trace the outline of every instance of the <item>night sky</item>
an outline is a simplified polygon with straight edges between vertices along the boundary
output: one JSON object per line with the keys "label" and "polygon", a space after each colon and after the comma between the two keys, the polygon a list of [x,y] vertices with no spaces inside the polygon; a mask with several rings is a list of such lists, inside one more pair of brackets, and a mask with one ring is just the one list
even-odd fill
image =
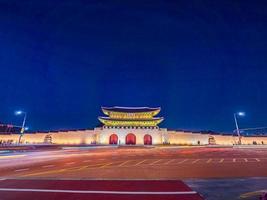
{"label": "night sky", "polygon": [[4,123],[21,124],[22,118],[14,115],[15,110],[22,109],[28,112],[28,126],[33,130],[92,128],[99,124],[97,118],[101,114],[101,106],[162,106],[160,115],[166,118],[160,126],[174,129],[212,130],[219,131],[230,131],[234,129],[233,113],[237,111],[246,111],[246,116],[239,120],[241,128],[248,127],[267,126],[267,4],[262,1],[213,1],[166,1],[105,1],[42,1],[0,0],[0,121]]}

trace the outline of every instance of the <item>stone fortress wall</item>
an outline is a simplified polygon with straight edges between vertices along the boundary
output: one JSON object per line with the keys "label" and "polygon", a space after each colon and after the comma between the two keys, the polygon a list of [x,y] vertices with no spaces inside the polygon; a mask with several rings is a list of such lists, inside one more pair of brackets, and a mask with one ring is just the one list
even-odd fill
{"label": "stone fortress wall", "polygon": [[[127,134],[132,133],[136,136],[136,145],[144,145],[144,137],[147,133],[152,136],[152,144],[155,145],[161,144],[182,145],[206,145],[210,144],[223,145],[230,145],[237,144],[238,138],[237,136],[228,135],[210,134],[197,133],[193,132],[186,131],[175,131],[159,128],[150,129],[132,128],[96,128],[93,130],[61,131],[28,133],[24,134],[21,140],[23,144],[64,144],[69,145],[88,144],[102,144],[106,145],[109,144],[109,139],[111,134],[117,134],[119,141],[120,145],[125,145],[125,139]],[[242,140],[242,144],[252,145],[253,144],[267,144],[267,137],[261,136],[250,136],[244,137],[243,135]],[[7,143],[17,144],[19,139],[19,134],[4,134],[0,136],[0,144]]]}
{"label": "stone fortress wall", "polygon": [[[227,135],[213,134],[207,134],[190,132],[178,131],[168,131],[168,135],[170,144],[185,145],[206,145],[210,144],[223,145],[230,145],[237,144],[238,142],[238,136]],[[248,145],[257,144],[267,144],[267,137],[265,136],[242,136],[241,141],[242,139],[242,144]]]}
{"label": "stone fortress wall", "polygon": [[[24,144],[50,144],[48,143],[57,144],[92,144],[96,142],[96,136],[94,130],[84,130],[80,131],[67,131],[49,132],[45,132],[29,133],[25,133],[20,141]],[[0,141],[6,141],[10,140],[14,141],[11,143],[18,143],[19,138],[19,134],[12,134],[8,135],[0,135]]]}

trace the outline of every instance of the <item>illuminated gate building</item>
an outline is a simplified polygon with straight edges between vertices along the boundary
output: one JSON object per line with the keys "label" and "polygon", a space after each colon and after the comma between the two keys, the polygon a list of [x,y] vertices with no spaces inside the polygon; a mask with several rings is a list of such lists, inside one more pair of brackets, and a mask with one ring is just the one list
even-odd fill
{"label": "illuminated gate building", "polygon": [[[26,132],[21,138],[21,144],[38,144],[77,145],[88,145],[92,144],[103,145],[155,145],[159,144],[182,145],[233,145],[238,143],[239,139],[238,135],[218,133],[207,131],[172,130],[165,128],[159,128],[159,124],[163,121],[163,117],[157,117],[161,109],[162,108],[138,107],[102,107],[102,110],[105,116],[98,117],[102,125],[93,129],[57,130],[59,131],[48,131]],[[20,134],[14,133],[8,133],[9,126],[2,126],[0,125],[0,145],[18,144],[20,136]],[[253,135],[251,136],[242,136],[242,144],[267,144],[267,135]]]}
{"label": "illuminated gate building", "polygon": [[159,123],[163,121],[163,117],[156,117],[160,111],[159,107],[155,108],[143,107],[102,107],[102,111],[107,116],[102,116],[98,118],[103,125],[101,128],[95,129],[99,134],[97,134],[99,143],[103,144],[136,145],[143,145],[162,144],[164,141],[164,132],[167,132],[166,129],[160,129],[158,126]]}

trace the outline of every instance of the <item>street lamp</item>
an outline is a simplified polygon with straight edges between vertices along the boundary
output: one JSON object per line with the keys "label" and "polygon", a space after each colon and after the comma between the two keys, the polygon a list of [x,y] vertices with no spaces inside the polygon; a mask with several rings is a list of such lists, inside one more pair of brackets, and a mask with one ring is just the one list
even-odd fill
{"label": "street lamp", "polygon": [[237,118],[238,116],[242,117],[246,115],[245,114],[244,112],[236,112],[238,113],[234,113],[234,117],[236,128],[237,133],[238,137],[238,144],[241,144],[241,139],[240,130],[238,124]]}
{"label": "street lamp", "polygon": [[[22,115],[23,113],[24,117],[21,128],[20,132],[19,141],[19,145],[21,142],[21,138],[23,135],[25,130],[25,126],[27,115],[27,113],[23,111],[17,111],[16,110],[15,115]],[[26,128],[27,130],[27,127]]]}

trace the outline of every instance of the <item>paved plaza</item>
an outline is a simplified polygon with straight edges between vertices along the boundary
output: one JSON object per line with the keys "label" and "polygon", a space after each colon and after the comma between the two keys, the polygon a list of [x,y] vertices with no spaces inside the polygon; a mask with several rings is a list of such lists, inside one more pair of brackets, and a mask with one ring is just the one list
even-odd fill
{"label": "paved plaza", "polygon": [[[261,148],[204,147],[120,147],[114,146],[97,148],[81,147],[51,148],[39,150],[8,152],[2,153],[0,156],[1,163],[0,168],[0,174],[1,182],[11,180],[15,181],[20,180],[40,181],[45,180],[53,181],[66,180],[72,181],[99,180],[172,180],[176,181],[181,180],[185,181],[194,191],[198,192],[209,200],[218,199],[225,197],[225,192],[222,188],[226,186],[230,183],[235,183],[236,187],[229,187],[227,195],[233,199],[245,192],[251,192],[254,190],[267,189],[263,187],[267,179],[257,177],[267,177],[267,149]],[[242,183],[248,186],[252,184],[256,179],[258,188],[242,187]]]}

